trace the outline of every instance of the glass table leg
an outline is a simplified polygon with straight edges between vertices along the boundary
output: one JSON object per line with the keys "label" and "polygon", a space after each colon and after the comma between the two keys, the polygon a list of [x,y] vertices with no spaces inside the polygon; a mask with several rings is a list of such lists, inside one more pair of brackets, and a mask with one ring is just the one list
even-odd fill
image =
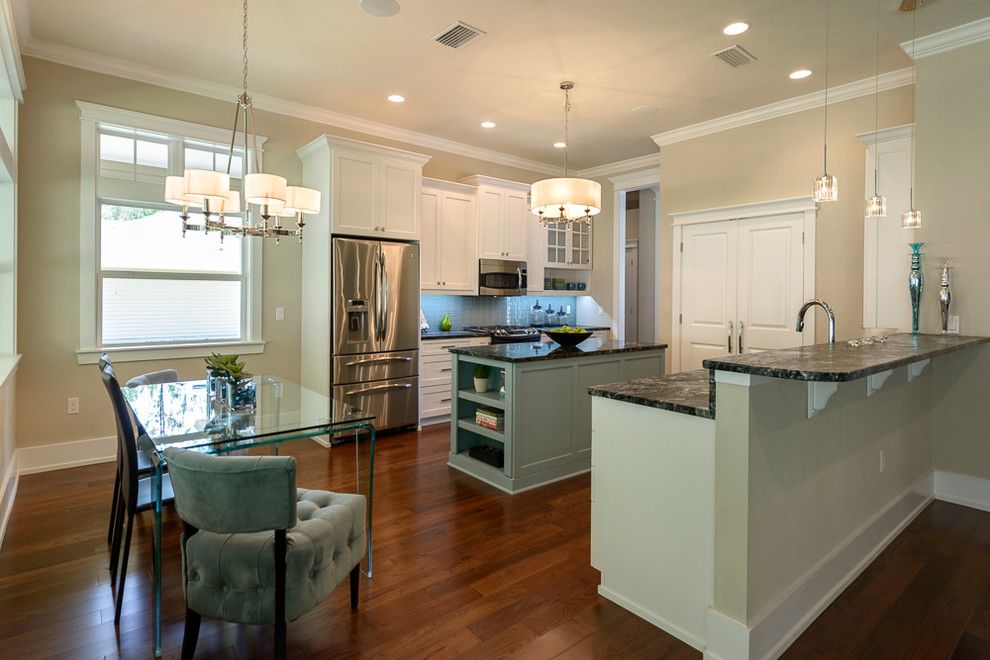
{"label": "glass table leg", "polygon": [[[372,578],[373,558],[373,484],[376,431],[373,425],[368,424],[355,431],[355,450],[357,491],[366,497],[366,523],[367,545],[366,564],[364,573],[368,578]],[[360,441],[361,430],[366,431],[368,435],[366,458],[362,462],[362,448],[366,445]],[[363,462],[367,467],[366,475],[362,473]]]}
{"label": "glass table leg", "polygon": [[154,481],[155,497],[155,504],[154,511],[155,521],[153,534],[154,572],[154,619],[155,657],[161,657],[161,594],[162,572],[162,465],[156,460]]}

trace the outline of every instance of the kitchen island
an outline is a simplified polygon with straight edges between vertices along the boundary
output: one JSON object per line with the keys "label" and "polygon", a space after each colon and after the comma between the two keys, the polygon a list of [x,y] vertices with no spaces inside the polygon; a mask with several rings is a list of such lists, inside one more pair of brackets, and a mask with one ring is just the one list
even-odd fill
{"label": "kitchen island", "polygon": [[705,360],[704,370],[593,387],[592,564],[602,572],[599,593],[701,650],[710,658],[763,658],[778,656],[939,492],[939,479],[933,469],[933,451],[943,435],[974,424],[945,423],[949,418],[987,416],[979,394],[958,385],[985,356],[990,338],[943,335],[895,335],[882,342],[855,346],[842,342]]}
{"label": "kitchen island", "polygon": [[[555,343],[514,343],[485,346],[464,346],[451,349],[452,371],[451,445],[448,465],[509,493],[516,493],[589,471],[591,464],[591,399],[587,389],[594,385],[618,380],[662,376],[665,344],[641,344],[592,338],[573,348],[563,348]],[[475,392],[474,377],[478,367],[489,372],[489,382],[485,392]]]}

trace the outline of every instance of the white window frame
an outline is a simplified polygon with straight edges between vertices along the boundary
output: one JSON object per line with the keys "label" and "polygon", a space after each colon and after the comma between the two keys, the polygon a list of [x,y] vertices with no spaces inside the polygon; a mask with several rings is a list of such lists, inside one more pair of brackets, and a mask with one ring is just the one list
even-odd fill
{"label": "white window frame", "polygon": [[[102,199],[98,192],[99,156],[99,128],[101,124],[131,128],[219,144],[230,143],[230,129],[223,129],[80,101],[76,101],[81,120],[80,167],[80,334],[76,356],[79,364],[95,364],[103,352],[109,353],[115,361],[130,361],[202,357],[214,352],[230,352],[242,354],[258,354],[264,351],[265,343],[262,338],[262,244],[260,240],[243,239],[242,327],[240,340],[228,341],[140,344],[104,346],[99,344],[101,315],[100,298],[100,271],[98,264],[100,206],[105,203],[113,204],[124,200]],[[260,163],[266,138],[258,136],[258,159]],[[149,208],[169,208],[163,204],[149,204]],[[170,168],[175,167],[178,159],[170,157]],[[182,173],[169,171],[170,175]]]}

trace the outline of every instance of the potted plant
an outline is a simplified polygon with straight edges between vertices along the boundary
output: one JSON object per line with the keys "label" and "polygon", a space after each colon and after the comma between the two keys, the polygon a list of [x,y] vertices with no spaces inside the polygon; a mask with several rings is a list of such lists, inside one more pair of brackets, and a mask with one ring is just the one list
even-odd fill
{"label": "potted plant", "polygon": [[488,391],[489,381],[491,371],[490,366],[479,364],[475,366],[474,373],[474,383],[475,391],[479,393],[484,393]]}
{"label": "potted plant", "polygon": [[215,401],[224,403],[231,409],[241,409],[248,408],[254,405],[253,376],[245,370],[245,363],[239,361],[239,355],[225,355],[214,353],[205,359],[208,375],[208,387]]}

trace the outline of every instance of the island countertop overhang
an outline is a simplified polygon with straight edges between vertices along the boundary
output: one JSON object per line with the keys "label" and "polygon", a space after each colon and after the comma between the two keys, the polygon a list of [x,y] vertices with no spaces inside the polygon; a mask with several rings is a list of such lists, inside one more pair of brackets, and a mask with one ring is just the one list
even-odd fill
{"label": "island countertop overhang", "polygon": [[990,342],[990,337],[922,334],[897,334],[889,336],[886,342],[852,346],[847,342],[826,343],[733,356],[729,355],[703,361],[704,368],[714,371],[723,371],[765,377],[814,382],[843,382],[855,380],[955,351]]}
{"label": "island countertop overhang", "polygon": [[538,344],[531,342],[495,344],[484,346],[461,346],[449,349],[451,353],[462,356],[485,359],[497,362],[518,363],[546,360],[582,358],[581,357],[633,352],[656,351],[666,349],[668,345],[660,343],[640,343],[592,338],[573,348],[564,348],[553,342]]}

